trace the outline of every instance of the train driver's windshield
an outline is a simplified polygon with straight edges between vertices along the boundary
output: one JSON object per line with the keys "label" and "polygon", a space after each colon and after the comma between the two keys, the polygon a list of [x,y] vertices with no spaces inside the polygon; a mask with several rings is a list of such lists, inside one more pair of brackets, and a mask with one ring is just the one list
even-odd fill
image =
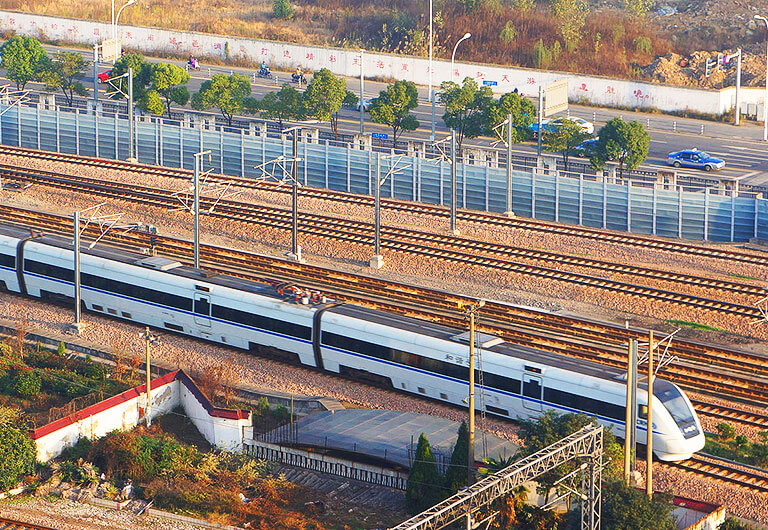
{"label": "train driver's windshield", "polygon": [[678,389],[672,384],[667,381],[662,380],[654,381],[654,394],[663,404],[683,433],[685,438],[689,438],[699,434],[691,408],[687,403]]}

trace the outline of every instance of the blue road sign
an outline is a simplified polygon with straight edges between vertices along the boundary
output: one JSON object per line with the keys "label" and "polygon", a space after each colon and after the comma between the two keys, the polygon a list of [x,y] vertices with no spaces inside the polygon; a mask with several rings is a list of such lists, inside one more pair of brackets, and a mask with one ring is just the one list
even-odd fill
{"label": "blue road sign", "polygon": [[388,134],[386,133],[377,133],[373,132],[375,133],[371,133],[372,138],[381,139],[388,139]]}
{"label": "blue road sign", "polygon": [[488,86],[495,86],[498,84],[497,81],[488,80],[484,80],[483,83],[483,85]]}

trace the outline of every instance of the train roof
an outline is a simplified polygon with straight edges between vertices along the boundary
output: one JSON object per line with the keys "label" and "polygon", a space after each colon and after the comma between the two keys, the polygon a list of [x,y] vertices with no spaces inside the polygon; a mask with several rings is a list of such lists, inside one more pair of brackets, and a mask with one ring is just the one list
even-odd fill
{"label": "train roof", "polygon": [[[554,367],[564,370],[602,379],[619,380],[625,372],[619,369],[584,360],[578,359],[562,354],[547,352],[530,347],[512,344],[482,333],[478,340],[484,350],[530,362],[533,367]],[[330,309],[331,312],[406,331],[420,334],[443,340],[468,344],[468,334],[447,326],[350,304],[345,304]]]}
{"label": "train roof", "polygon": [[[104,244],[99,244],[92,249],[82,248],[81,253],[162,272],[181,277],[248,292],[277,299],[282,299],[272,286],[254,281],[197,269],[191,266],[185,265],[174,259],[161,256],[152,256],[138,252],[120,249]],[[45,235],[41,237],[36,237],[33,241],[68,250],[72,250],[73,244],[71,240],[57,235]],[[30,231],[4,225],[0,225],[0,233],[13,237],[24,238],[29,237]]]}

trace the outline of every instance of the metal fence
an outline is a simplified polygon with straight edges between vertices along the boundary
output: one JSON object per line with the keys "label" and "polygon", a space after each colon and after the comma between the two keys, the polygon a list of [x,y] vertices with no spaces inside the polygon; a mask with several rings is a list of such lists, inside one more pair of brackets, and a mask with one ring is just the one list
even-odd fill
{"label": "metal fence", "polygon": [[[496,212],[507,211],[507,201],[517,216],[654,235],[716,241],[743,241],[753,238],[768,239],[768,202],[764,199],[717,195],[705,190],[693,192],[612,183],[593,175],[580,174],[576,177],[541,174],[534,170],[512,170],[509,182],[505,168],[457,164],[457,207]],[[144,163],[192,169],[194,152],[211,150],[210,164],[217,173],[248,177],[261,177],[260,165],[290,154],[291,144],[287,139],[270,137],[251,131],[204,124],[189,126],[182,121],[148,117],[136,117],[135,142],[138,160]],[[125,159],[129,156],[128,120],[118,113],[89,113],[74,109],[0,105],[0,143],[97,157]],[[304,185],[362,194],[372,194],[379,153],[334,145],[326,140],[299,143],[299,179]],[[450,203],[451,167],[447,160],[412,156],[380,159],[383,176],[394,166],[395,170],[382,187],[382,197],[446,205]]]}

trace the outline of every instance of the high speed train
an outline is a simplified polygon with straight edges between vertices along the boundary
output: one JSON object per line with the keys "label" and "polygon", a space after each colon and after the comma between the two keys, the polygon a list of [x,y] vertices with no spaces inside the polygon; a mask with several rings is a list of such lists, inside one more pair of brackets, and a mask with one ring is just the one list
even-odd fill
{"label": "high speed train", "polygon": [[[310,367],[386,385],[407,392],[462,406],[468,391],[468,336],[454,329],[345,303],[328,303],[322,299],[288,296],[288,290],[200,270],[163,257],[129,252],[102,245],[81,252],[81,296],[83,305],[91,311],[263,354],[283,356]],[[549,410],[588,414],[623,438],[625,431],[625,385],[622,370],[507,343],[499,338],[480,334],[483,374],[477,373],[478,408],[484,406],[487,413],[511,419],[534,418]],[[0,225],[0,288],[37,298],[73,301],[73,247],[70,241],[56,236],[31,235],[28,231]],[[661,461],[684,460],[705,446],[702,427],[687,396],[673,383],[656,378],[653,395],[653,451]],[[646,443],[647,391],[638,388],[638,443]]]}

